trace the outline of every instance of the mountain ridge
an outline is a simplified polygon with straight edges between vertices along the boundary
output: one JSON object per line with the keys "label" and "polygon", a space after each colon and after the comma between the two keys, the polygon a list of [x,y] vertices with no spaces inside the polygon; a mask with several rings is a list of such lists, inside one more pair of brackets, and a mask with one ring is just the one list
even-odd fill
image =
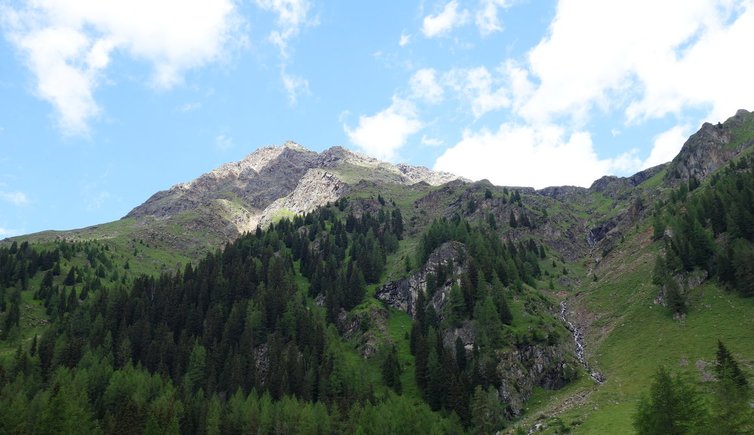
{"label": "mountain ridge", "polygon": [[282,214],[301,214],[340,198],[356,180],[378,180],[407,185],[424,182],[430,185],[438,185],[461,177],[405,164],[394,165],[355,153],[340,147],[333,147],[319,153],[309,150],[294,142],[289,141],[282,145],[261,148],[251,153],[239,161],[224,164],[204,174],[189,182],[176,184],[167,190],[158,192],[128,213],[125,217],[140,219],[148,218],[169,219],[184,212],[193,211],[213,203],[219,204],[221,213],[230,226],[227,236],[255,230],[258,225],[267,225]]}
{"label": "mountain ridge", "polygon": [[[21,325],[31,317],[31,327],[18,332],[27,343],[46,326],[45,308],[55,328],[67,326],[67,316],[91,304],[81,293],[120,298],[145,298],[133,306],[175,314],[200,306],[204,310],[185,320],[199,330],[212,322],[211,331],[243,331],[242,323],[259,321],[234,300],[264,296],[249,306],[269,322],[267,332],[296,330],[292,316],[317,314],[339,356],[338,360],[381,388],[378,365],[393,358],[389,387],[399,375],[405,394],[439,412],[450,405],[468,425],[470,408],[485,393],[497,412],[525,431],[611,433],[629,430],[635,403],[658,364],[702,367],[711,337],[731,342],[737,351],[754,352],[744,325],[751,325],[754,299],[737,299],[712,277],[697,270],[679,275],[689,308],[688,318],[669,313],[665,289],[655,286],[652,266],[664,251],[687,245],[674,241],[690,214],[686,206],[723,186],[736,187],[731,177],[751,177],[754,115],[743,110],[720,125],[706,124],[686,141],[679,155],[671,162],[624,177],[604,176],[585,187],[562,186],[539,189],[495,186],[485,180],[474,182],[420,168],[384,163],[335,146],[318,154],[292,142],[264,149],[154,195],[121,220],[74,231],[45,233],[12,239],[20,243],[0,248],[0,257],[18,259],[1,267],[0,279],[11,279],[11,292],[22,294]],[[275,355],[297,355],[282,351],[281,341],[255,341],[247,355],[257,388],[268,388]],[[703,227],[711,248],[724,255],[727,236],[715,238]],[[227,383],[235,367],[218,367],[208,375]],[[112,333],[114,350],[130,349],[122,333]],[[47,265],[31,267],[45,258],[58,258],[58,275]],[[135,358],[163,347],[156,342],[138,348]],[[754,244],[740,239],[735,249],[749,248],[754,259]],[[289,291],[290,311],[278,298],[281,291]],[[133,326],[131,341],[140,340],[142,323]],[[208,310],[212,299],[228,304],[221,310]],[[11,356],[15,349],[0,340],[0,351]],[[227,341],[205,339],[208,350]],[[167,347],[178,336],[160,333]],[[738,354],[744,364],[754,365],[754,358]],[[159,358],[149,356],[150,367],[160,367]],[[588,375],[596,370],[603,374],[597,383]],[[183,360],[192,352],[183,340]],[[186,287],[195,289],[167,302]],[[236,346],[226,346],[229,362]]]}

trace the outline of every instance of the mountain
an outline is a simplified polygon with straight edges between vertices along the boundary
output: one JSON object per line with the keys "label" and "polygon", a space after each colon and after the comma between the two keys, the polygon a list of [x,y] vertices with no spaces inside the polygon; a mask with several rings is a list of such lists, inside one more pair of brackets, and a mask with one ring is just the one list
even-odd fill
{"label": "mountain", "polygon": [[423,182],[432,185],[439,185],[458,178],[450,174],[431,171],[425,168],[385,163],[352,152],[340,147],[333,147],[319,154],[308,150],[291,141],[279,147],[270,147],[259,149],[238,162],[226,164],[187,183],[179,184],[157,193],[127,214],[126,218],[134,218],[138,221],[189,221],[189,226],[222,234],[229,240],[245,232],[254,231],[257,226],[265,226],[281,217],[305,213],[347,195],[353,188],[353,184],[368,182],[407,185]]}
{"label": "mountain", "polygon": [[[714,350],[721,339],[746,372],[754,365],[754,297],[754,115],[742,109],[724,123],[705,125],[687,140],[675,160],[628,177],[605,176],[586,188],[567,186],[539,189],[495,186],[421,168],[384,163],[335,146],[318,154],[293,143],[257,150],[239,162],[226,164],[191,181],[157,193],[120,220],[69,232],[47,232],[5,240],[0,246],[0,432],[61,430],[75,418],[85,427],[111,432],[172,427],[185,433],[291,431],[354,432],[389,426],[391,431],[442,432],[506,430],[549,433],[630,433],[639,398],[648,391],[659,365],[684,375],[710,404],[707,425],[720,421]],[[748,429],[745,411],[738,428]]]}
{"label": "mountain", "polygon": [[[363,156],[340,147],[333,147],[318,154],[290,141],[281,146],[261,148],[238,162],[228,163],[187,183],[178,184],[165,191],[158,192],[126,215],[126,219],[134,219],[138,226],[149,227],[154,237],[166,232],[176,224],[189,233],[201,233],[205,242],[195,248],[200,249],[235,239],[242,233],[253,231],[259,226],[265,226],[281,218],[306,213],[349,194],[360,183],[387,183],[407,186],[420,182],[432,185],[439,185],[458,178],[453,175],[407,165],[394,165]],[[190,245],[196,238],[183,239],[180,234],[174,234],[177,245]]]}

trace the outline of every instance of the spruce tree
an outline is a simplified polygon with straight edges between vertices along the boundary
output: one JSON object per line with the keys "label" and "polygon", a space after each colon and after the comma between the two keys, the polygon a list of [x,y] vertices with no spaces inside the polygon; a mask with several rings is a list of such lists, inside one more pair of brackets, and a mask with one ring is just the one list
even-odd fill
{"label": "spruce tree", "polygon": [[712,411],[712,426],[720,431],[719,433],[734,434],[748,434],[754,432],[754,412],[749,405],[751,397],[751,390],[746,377],[739,367],[736,360],[722,342],[718,341],[716,356],[715,370],[717,381],[713,392]]}
{"label": "spruce tree", "polygon": [[707,412],[702,403],[699,394],[689,382],[677,375],[673,376],[664,367],[660,367],[657,372],[650,388],[650,394],[641,398],[637,413],[634,417],[634,427],[639,435],[675,435],[704,433],[707,425]]}

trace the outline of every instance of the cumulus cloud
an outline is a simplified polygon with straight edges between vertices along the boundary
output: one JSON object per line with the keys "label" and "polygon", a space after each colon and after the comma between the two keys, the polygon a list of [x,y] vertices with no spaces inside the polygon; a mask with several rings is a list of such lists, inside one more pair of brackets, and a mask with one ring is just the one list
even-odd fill
{"label": "cumulus cloud", "polygon": [[[675,156],[690,133],[701,120],[720,121],[754,102],[754,87],[747,85],[754,71],[754,64],[747,56],[749,41],[754,40],[754,1],[735,2],[728,0],[670,0],[659,3],[647,0],[605,2],[597,0],[560,0],[546,36],[520,60],[504,59],[501,67],[493,71],[482,66],[447,72],[443,83],[464,97],[476,116],[504,107],[516,121],[502,124],[497,130],[466,130],[462,140],[439,157],[434,167],[471,178],[486,178],[501,184],[544,186],[566,184],[586,186],[605,173],[629,173],[669,161]],[[593,119],[605,115],[623,117],[625,124],[622,129],[636,128],[654,119],[675,118],[678,125],[656,136],[648,156],[638,149],[616,152],[611,158],[599,158],[594,150],[588,128]],[[708,111],[701,119],[696,118],[700,112]]]}
{"label": "cumulus cloud", "polygon": [[37,95],[52,104],[58,115],[59,124],[64,133],[75,134],[87,133],[89,121],[101,111],[93,96],[115,52],[148,62],[153,68],[151,83],[158,88],[167,89],[181,82],[185,71],[203,66],[222,57],[234,42],[244,40],[237,34],[242,22],[232,0],[196,0],[192,1],[168,0],[157,2],[146,0],[119,1],[115,0],[71,0],[66,2],[46,1],[27,1],[16,7],[5,6],[0,11],[0,15],[6,36],[19,51],[35,78]]}
{"label": "cumulus cloud", "polygon": [[429,135],[423,134],[421,140],[421,144],[426,146],[433,147],[438,147],[443,145],[444,141],[441,139],[433,137],[427,136]]}
{"label": "cumulus cloud", "polygon": [[411,77],[409,82],[411,89],[411,94],[413,98],[426,101],[432,103],[438,103],[442,101],[444,92],[443,89],[437,81],[437,74],[435,70],[430,68],[426,68],[416,71]]}
{"label": "cumulus cloud", "polygon": [[498,185],[545,187],[553,185],[566,185],[589,186],[596,179],[624,165],[631,158],[630,154],[614,159],[600,159],[594,151],[591,136],[588,132],[579,131],[569,134],[561,127],[551,124],[536,127],[504,123],[495,131],[484,129],[478,132],[466,132],[461,141],[444,152],[437,160],[434,166],[436,170],[448,171],[475,180],[485,178]]}
{"label": "cumulus cloud", "polygon": [[535,90],[521,102],[521,115],[530,122],[546,122],[555,117],[565,115],[580,121],[586,120],[593,109],[605,111],[623,111],[628,122],[637,122],[679,113],[687,108],[710,108],[711,116],[724,118],[754,100],[754,87],[743,86],[754,71],[754,63],[740,53],[747,51],[748,41],[754,40],[754,3],[723,0],[671,0],[660,2],[645,0],[607,2],[596,0],[561,0],[547,36],[528,54],[527,76]]}
{"label": "cumulus cloud", "polygon": [[433,15],[431,14],[424,17],[421,30],[425,37],[430,38],[438,37],[450,33],[453,29],[458,28],[470,23],[472,14],[474,15],[474,22],[481,36],[485,37],[497,32],[502,32],[504,28],[499,15],[500,10],[508,8],[512,6],[513,0],[481,0],[477,8],[472,8],[473,12],[467,9],[460,7],[457,0],[452,0],[443,6],[442,10]]}
{"label": "cumulus cloud", "polygon": [[17,206],[23,206],[28,205],[30,201],[25,193],[18,191],[0,191],[0,199],[10,203]]}
{"label": "cumulus cloud", "polygon": [[344,124],[344,129],[350,141],[368,154],[380,159],[393,160],[398,150],[405,145],[408,137],[420,131],[423,125],[418,118],[414,104],[407,100],[394,96],[389,107],[371,116],[360,115],[358,125],[355,129]]}
{"label": "cumulus cloud", "polygon": [[482,36],[486,36],[503,30],[503,26],[498,15],[498,10],[510,7],[512,3],[510,0],[482,0],[480,9],[476,12],[475,21],[477,27]]}
{"label": "cumulus cloud", "polygon": [[433,104],[441,103],[444,99],[446,90],[465,103],[474,117],[478,118],[489,112],[510,107],[511,103],[510,92],[503,82],[508,78],[505,74],[493,74],[484,66],[472,68],[457,68],[441,74],[431,68],[423,68],[416,71],[409,80],[410,91],[409,96],[412,101],[421,101]]}
{"label": "cumulus cloud", "polygon": [[655,137],[653,147],[648,158],[642,163],[642,169],[651,167],[671,161],[678,153],[685,142],[691,133],[691,128],[687,125],[679,125],[671,128],[660,134]]}
{"label": "cumulus cloud", "polygon": [[442,10],[438,14],[425,16],[423,20],[422,32],[426,38],[432,38],[440,36],[449,33],[452,29],[465,25],[469,20],[469,11],[465,9],[459,11],[459,5],[457,0],[452,0],[445,4]]}
{"label": "cumulus cloud", "polygon": [[493,76],[485,66],[463,69],[455,69],[448,72],[444,78],[446,83],[460,95],[462,99],[466,100],[470,105],[472,112],[477,119],[488,112],[504,108],[509,107],[511,103],[508,94],[508,90],[499,83],[500,79]]}

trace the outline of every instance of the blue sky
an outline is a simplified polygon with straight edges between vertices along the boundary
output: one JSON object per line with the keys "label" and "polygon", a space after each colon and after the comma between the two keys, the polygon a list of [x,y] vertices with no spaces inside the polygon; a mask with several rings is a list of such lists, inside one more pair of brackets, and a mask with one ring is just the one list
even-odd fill
{"label": "blue sky", "polygon": [[257,148],[293,140],[317,152],[337,144],[386,160],[426,166],[504,185],[587,185],[603,174],[625,175],[670,160],[701,123],[723,121],[739,108],[754,109],[754,58],[749,55],[754,37],[754,5],[752,1],[706,0],[613,0],[461,0],[368,2],[305,0],[0,0],[0,238],[48,229],[76,228],[118,219],[155,192],[192,179],[222,163],[240,159]]}

